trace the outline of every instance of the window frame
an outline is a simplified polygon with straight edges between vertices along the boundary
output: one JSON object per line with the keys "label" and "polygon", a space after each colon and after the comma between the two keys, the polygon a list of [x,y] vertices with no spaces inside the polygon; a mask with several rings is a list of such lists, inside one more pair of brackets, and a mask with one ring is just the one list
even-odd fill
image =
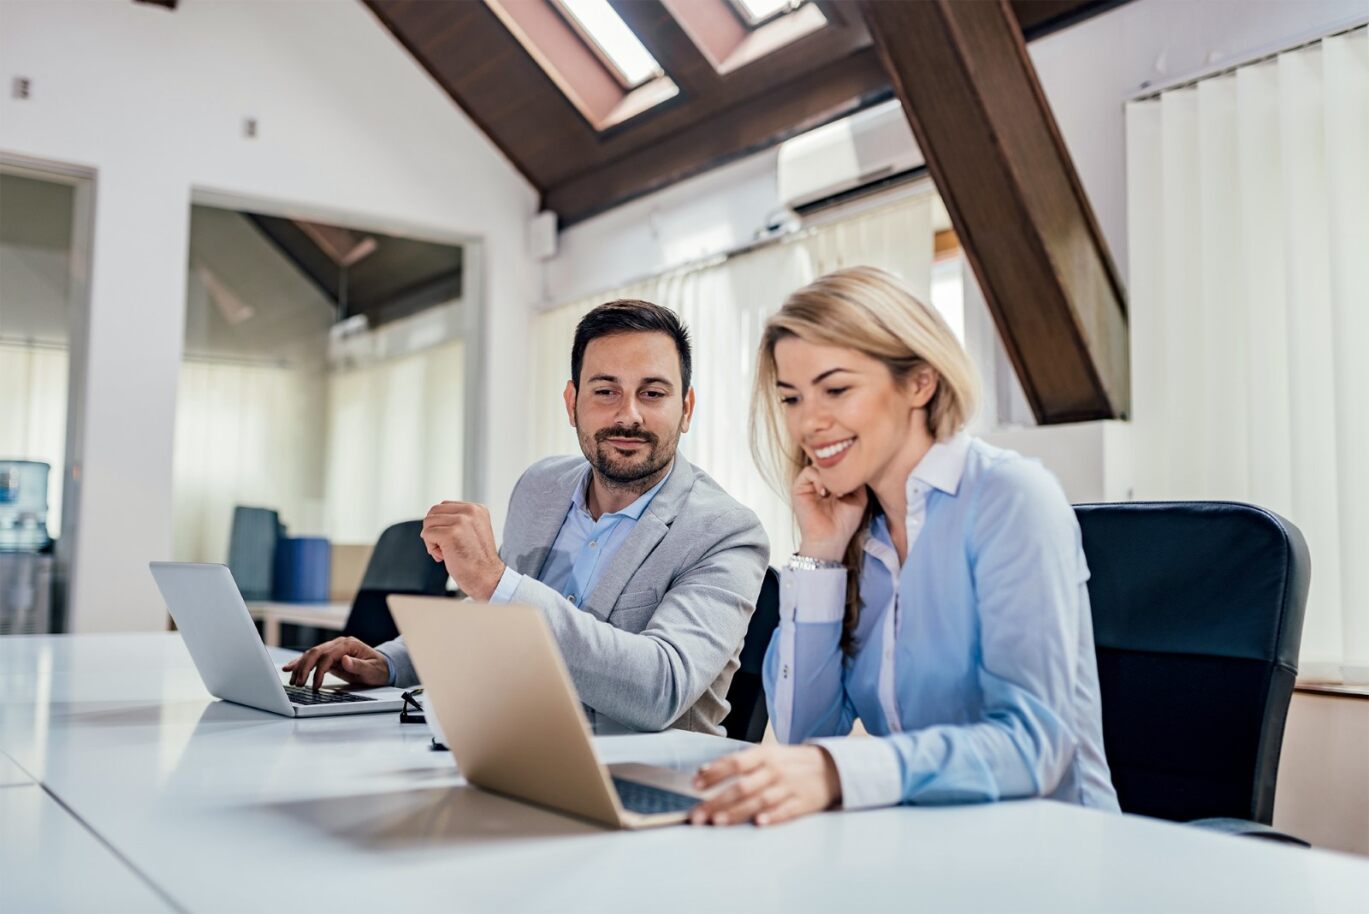
{"label": "window frame", "polygon": [[732,11],[747,30],[754,31],[777,20],[793,13],[803,6],[808,4],[812,0],[786,0],[786,4],[763,18],[755,18],[740,0],[726,0],[726,4]]}
{"label": "window frame", "polygon": [[666,75],[663,67],[628,24],[624,20],[624,25],[642,45],[655,64],[655,69],[637,82],[633,83],[613,60],[610,54],[593,35],[588,28],[562,0],[546,0],[546,2],[580,39],[625,93],[630,93]]}

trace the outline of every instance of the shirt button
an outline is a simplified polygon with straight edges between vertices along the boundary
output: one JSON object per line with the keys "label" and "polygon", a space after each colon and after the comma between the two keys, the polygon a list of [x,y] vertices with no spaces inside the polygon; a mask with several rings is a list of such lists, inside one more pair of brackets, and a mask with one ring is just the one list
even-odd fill
{"label": "shirt button", "polygon": [[590,541],[590,543],[588,544],[590,548],[597,548],[597,540],[593,540],[595,541]]}
{"label": "shirt button", "polygon": [[782,678],[788,678],[789,674],[789,668],[787,664],[782,667]]}
{"label": "shirt button", "polygon": [[577,602],[575,594],[571,593],[566,593],[566,598],[573,603]]}

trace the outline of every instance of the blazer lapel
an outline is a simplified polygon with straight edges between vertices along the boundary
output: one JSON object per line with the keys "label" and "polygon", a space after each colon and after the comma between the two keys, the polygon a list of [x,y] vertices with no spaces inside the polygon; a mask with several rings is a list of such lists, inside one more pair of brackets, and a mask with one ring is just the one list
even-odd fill
{"label": "blazer lapel", "polygon": [[565,520],[573,499],[575,487],[584,483],[587,464],[582,463],[559,475],[535,496],[534,502],[536,506],[530,517],[510,518],[506,525],[506,544],[508,555],[505,559],[518,572],[537,579]]}
{"label": "blazer lapel", "polygon": [[665,536],[693,487],[695,476],[694,468],[677,452],[674,467],[666,484],[657,494],[601,574],[589,600],[583,605],[601,619],[606,619],[632,576]]}

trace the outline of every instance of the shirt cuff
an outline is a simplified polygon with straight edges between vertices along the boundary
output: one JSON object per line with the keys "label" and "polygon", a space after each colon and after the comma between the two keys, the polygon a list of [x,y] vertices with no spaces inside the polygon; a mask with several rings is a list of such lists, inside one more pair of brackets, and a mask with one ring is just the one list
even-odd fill
{"label": "shirt cuff", "polygon": [[794,570],[786,569],[781,572],[780,619],[803,623],[841,622],[845,614],[846,589],[848,572],[846,568],[834,569]]}
{"label": "shirt cuff", "polygon": [[523,579],[523,575],[506,566],[498,584],[488,602],[504,604],[512,601],[515,591]]}
{"label": "shirt cuff", "polygon": [[388,671],[386,685],[390,687],[394,687],[396,683],[396,670],[395,665],[389,655],[382,651],[377,651],[386,662]]}
{"label": "shirt cuff", "polygon": [[842,808],[849,810],[893,806],[903,801],[903,790],[900,762],[896,750],[882,737],[836,737],[811,740],[810,744],[821,746],[831,757],[837,770],[842,792]]}

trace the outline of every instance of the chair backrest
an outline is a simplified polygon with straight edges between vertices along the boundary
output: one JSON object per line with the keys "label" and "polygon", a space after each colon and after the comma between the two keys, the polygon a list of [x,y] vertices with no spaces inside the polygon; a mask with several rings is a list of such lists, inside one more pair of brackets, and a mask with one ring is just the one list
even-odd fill
{"label": "chair backrest", "polygon": [[753,616],[750,620],[740,656],[740,664],[727,693],[730,710],[723,722],[724,729],[730,738],[757,743],[761,741],[768,722],[768,715],[762,679],[763,662],[770,640],[779,620],[779,576],[774,568],[767,568]]}
{"label": "chair backrest", "polygon": [[442,596],[445,592],[448,574],[444,565],[433,560],[428,554],[421,538],[422,520],[395,523],[383,532],[372,552],[350,612],[343,633],[373,646],[397,638],[398,631],[385,601],[386,595],[397,594]]}
{"label": "chair backrest", "polygon": [[1270,824],[1284,724],[1294,683],[1310,572],[1307,544],[1295,525],[1272,512],[1246,504],[1218,502],[1100,504],[1075,506],[1091,576],[1089,583],[1100,683],[1105,750],[1122,810],[1178,821],[1231,816]]}
{"label": "chair backrest", "polygon": [[230,533],[230,540],[227,564],[245,601],[270,600],[273,595],[275,556],[278,539],[285,535],[276,510],[246,506],[235,506]]}

